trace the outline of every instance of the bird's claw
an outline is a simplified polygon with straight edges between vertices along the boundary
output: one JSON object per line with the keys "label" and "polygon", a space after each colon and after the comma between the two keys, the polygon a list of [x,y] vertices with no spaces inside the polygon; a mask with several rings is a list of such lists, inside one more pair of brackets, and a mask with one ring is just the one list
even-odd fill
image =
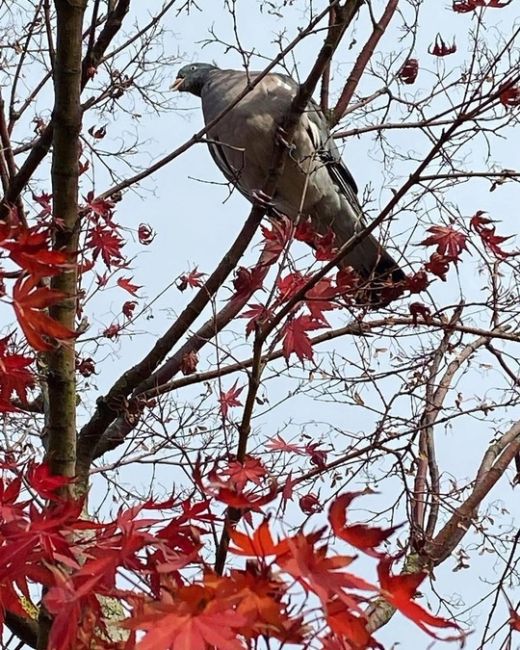
{"label": "bird's claw", "polygon": [[272,197],[266,194],[263,190],[259,189],[252,190],[252,198],[254,203],[267,210],[273,209],[274,205],[272,201]]}
{"label": "bird's claw", "polygon": [[289,142],[289,138],[288,134],[286,130],[279,125],[276,130],[276,140],[286,148],[289,150],[293,149],[295,145],[293,143]]}

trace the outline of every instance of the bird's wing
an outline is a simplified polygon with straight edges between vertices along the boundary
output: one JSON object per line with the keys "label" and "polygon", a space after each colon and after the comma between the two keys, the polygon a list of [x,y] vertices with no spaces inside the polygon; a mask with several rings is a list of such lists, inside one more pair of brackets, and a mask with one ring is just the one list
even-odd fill
{"label": "bird's wing", "polygon": [[351,173],[343,161],[340,153],[331,133],[326,119],[318,105],[311,100],[307,112],[309,135],[315,147],[319,159],[325,166],[337,190],[349,203],[361,223],[365,223],[364,215],[357,196],[358,187]]}
{"label": "bird's wing", "polygon": [[226,151],[227,145],[220,142],[217,136],[213,136],[212,140],[208,140],[208,146],[210,154],[218,167],[225,177],[227,181],[239,190],[246,198],[250,199],[251,196],[247,189],[240,181],[240,175],[232,166],[226,155]]}

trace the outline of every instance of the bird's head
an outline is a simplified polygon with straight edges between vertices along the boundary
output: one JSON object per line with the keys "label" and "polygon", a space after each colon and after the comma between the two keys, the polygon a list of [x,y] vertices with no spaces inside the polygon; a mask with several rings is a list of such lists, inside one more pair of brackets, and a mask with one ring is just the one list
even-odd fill
{"label": "bird's head", "polygon": [[217,69],[214,65],[206,63],[194,63],[185,66],[180,69],[174,82],[171,86],[171,90],[178,91],[189,92],[200,97],[202,89],[208,78],[210,72]]}

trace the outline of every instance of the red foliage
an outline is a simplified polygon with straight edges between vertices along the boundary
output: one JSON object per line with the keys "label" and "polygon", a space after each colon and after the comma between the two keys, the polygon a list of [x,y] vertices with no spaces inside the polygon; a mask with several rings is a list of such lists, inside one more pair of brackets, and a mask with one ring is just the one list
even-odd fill
{"label": "red foliage", "polygon": [[[138,642],[132,633],[125,648],[242,648],[264,635],[305,648],[316,631],[291,606],[290,588],[295,582],[320,599],[324,611],[320,617],[313,604],[312,617],[324,638],[324,649],[361,650],[380,647],[367,630],[364,608],[377,591],[423,630],[436,637],[434,629],[458,626],[431,614],[412,601],[425,574],[390,576],[391,558],[381,557],[378,568],[380,589],[347,570],[356,558],[333,553],[320,541],[325,531],[274,538],[267,518],[249,534],[230,527],[230,552],[247,560],[244,568],[234,568],[221,577],[209,570],[204,559],[202,539],[210,533],[216,519],[207,500],[177,502],[173,497],[162,503],[151,500],[120,511],[114,520],[104,523],[81,519],[82,502],[58,501],[49,509],[21,493],[25,482],[44,499],[54,496],[56,489],[70,483],[70,479],[53,476],[45,465],[31,464],[24,474],[9,481],[0,478],[0,533],[1,601],[0,618],[5,610],[24,616],[19,600],[20,592],[29,597],[28,585],[37,583],[46,586],[45,605],[53,617],[50,645],[57,650],[94,647],[112,648],[106,640],[101,598],[114,597],[133,611],[121,625],[128,630],[145,632]],[[247,456],[242,464],[231,460],[223,473],[229,477],[228,483],[220,482],[215,470],[210,471],[210,486],[198,485],[227,505],[255,511],[275,497],[278,489],[274,483],[266,495],[231,490],[251,481],[255,486],[265,480],[265,468],[255,459]],[[355,528],[345,523],[345,505],[357,495],[343,495],[334,503],[337,532]],[[130,584],[149,583],[146,591],[117,587],[120,573],[131,575]],[[370,529],[363,544],[370,551],[376,544]],[[145,510],[153,511],[153,517],[142,516]]]}
{"label": "red foliage", "polygon": [[520,106],[520,86],[516,85],[510,85],[503,88],[500,93],[500,101],[504,106],[509,107],[515,107]]}
{"label": "red foliage", "polygon": [[409,305],[409,310],[412,316],[413,324],[416,326],[418,323],[419,315],[425,323],[429,323],[431,318],[431,310],[427,306],[422,303],[414,302]]}
{"label": "red foliage", "polygon": [[138,228],[138,237],[139,243],[146,246],[151,244],[155,237],[155,233],[149,224],[141,223]]}
{"label": "red foliage", "polygon": [[238,379],[231,388],[227,391],[221,392],[219,397],[220,411],[223,417],[226,418],[228,414],[230,408],[243,405],[238,399],[238,397],[242,392],[244,387],[237,388]]}
{"label": "red foliage", "polygon": [[378,567],[378,575],[382,593],[385,599],[405,616],[412,620],[418,627],[434,638],[440,637],[429,628],[452,628],[459,630],[459,626],[441,617],[435,617],[412,600],[415,596],[418,588],[428,574],[424,572],[394,576],[389,573],[393,562],[393,558],[387,557],[380,560]]}
{"label": "red foliage", "polygon": [[512,608],[510,610],[510,615],[509,624],[512,629],[520,632],[520,614]]}
{"label": "red foliage", "polygon": [[412,293],[419,293],[425,290],[429,286],[430,282],[428,278],[427,274],[424,270],[420,270],[413,275],[407,277],[405,281],[405,289],[409,290],[411,294]]}
{"label": "red foliage", "polygon": [[433,45],[431,45],[428,51],[431,54],[438,57],[442,57],[447,56],[456,52],[457,48],[455,41],[450,45],[446,44],[442,37],[437,33],[436,39]]}
{"label": "red foliage", "polygon": [[244,267],[240,267],[236,270],[233,282],[235,291],[232,297],[232,301],[238,301],[249,298],[256,290],[262,288],[264,279],[267,271],[266,267],[262,266],[257,266],[250,269]]}
{"label": "red foliage", "polygon": [[100,254],[106,266],[110,269],[112,265],[121,266],[124,259],[122,249],[125,243],[123,239],[117,232],[115,228],[108,227],[98,224],[91,229],[89,238],[87,242],[87,247],[93,250],[93,259],[96,260]]}
{"label": "red foliage", "polygon": [[419,64],[417,59],[413,58],[408,58],[401,67],[398,73],[398,76],[401,81],[406,84],[413,84],[416,80],[419,70]]}
{"label": "red foliage", "polygon": [[34,360],[32,357],[27,357],[10,350],[8,345],[10,337],[6,337],[0,340],[0,412],[15,410],[10,401],[14,393],[24,405],[27,403],[27,391],[35,385],[35,375],[28,369]]}
{"label": "red foliage", "polygon": [[125,317],[129,319],[133,318],[133,313],[137,305],[137,301],[125,301],[125,302],[122,307],[122,312]]}
{"label": "red foliage", "polygon": [[177,285],[177,287],[181,292],[185,291],[188,287],[193,288],[201,287],[204,281],[203,279],[206,274],[202,272],[199,272],[197,266],[193,270],[181,276]]}
{"label": "red foliage", "polygon": [[195,351],[191,351],[184,354],[181,363],[181,372],[185,375],[193,374],[197,370],[198,360],[198,356]]}
{"label": "red foliage", "polygon": [[135,295],[142,286],[136,285],[131,282],[132,277],[123,278],[119,277],[117,281],[117,285],[129,292],[130,294]]}
{"label": "red foliage", "polygon": [[249,309],[243,312],[240,317],[243,318],[248,318],[249,320],[246,326],[246,336],[255,331],[256,327],[264,323],[268,323],[273,314],[272,310],[267,308],[263,305],[259,304],[248,304]]}
{"label": "red foliage", "polygon": [[501,236],[496,234],[496,227],[488,225],[494,222],[489,218],[482,216],[486,213],[479,211],[471,218],[470,224],[470,228],[476,232],[480,237],[484,245],[492,254],[501,259],[505,259],[513,254],[502,250],[501,244],[511,238],[511,236]]}
{"label": "red foliage", "polygon": [[306,514],[310,515],[319,512],[323,509],[318,496],[312,493],[301,496],[299,502],[300,509]]}
{"label": "red foliage", "polygon": [[390,537],[400,526],[395,526],[384,529],[377,527],[373,527],[361,524],[349,525],[346,524],[346,511],[352,501],[363,494],[361,491],[356,493],[346,493],[337,498],[332,504],[329,511],[329,521],[335,535],[340,538],[369,555],[376,557],[382,557],[383,553],[374,549]]}
{"label": "red foliage", "polygon": [[507,6],[510,4],[510,0],[453,0],[453,11],[460,13],[466,13],[474,11],[478,8],[502,8]]}
{"label": "red foliage", "polygon": [[460,231],[455,230],[452,226],[444,226],[434,225],[427,229],[432,234],[420,243],[426,246],[435,245],[437,253],[448,260],[458,260],[463,250],[466,250],[467,235]]}
{"label": "red foliage", "polygon": [[284,358],[288,361],[293,352],[303,363],[304,359],[312,360],[313,356],[312,344],[307,332],[323,328],[324,324],[307,315],[304,315],[290,319],[286,322],[282,329],[283,343],[282,347]]}
{"label": "red foliage", "polygon": [[44,287],[37,287],[38,277],[30,276],[25,278],[19,278],[14,285],[13,294],[13,305],[19,323],[29,344],[36,350],[45,351],[53,349],[53,340],[70,340],[76,334],[57,321],[51,318],[44,310],[48,307],[68,297],[64,293]]}

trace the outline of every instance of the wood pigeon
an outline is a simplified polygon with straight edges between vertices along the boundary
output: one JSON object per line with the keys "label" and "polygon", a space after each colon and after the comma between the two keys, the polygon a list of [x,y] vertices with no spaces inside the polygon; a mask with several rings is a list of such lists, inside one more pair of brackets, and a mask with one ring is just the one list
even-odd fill
{"label": "wood pigeon", "polygon": [[[335,235],[335,244],[341,246],[365,225],[363,213],[357,197],[357,186],[350,172],[342,161],[337,147],[331,135],[326,119],[318,106],[312,100],[299,122],[273,202],[275,209],[293,219],[310,217],[315,230],[324,236],[331,228]],[[208,133],[209,149],[214,160],[226,178],[249,200],[263,187],[272,161],[274,139],[298,89],[298,84],[288,76],[279,73],[266,75],[239,103],[226,113]],[[204,118],[206,124],[224,111],[259,73],[220,69],[208,63],[194,63],[181,68],[171,89],[187,92],[201,98]],[[373,290],[369,295],[370,302],[381,302],[376,288],[389,279],[395,282],[403,281],[405,275],[393,258],[378,242],[371,233],[341,261],[341,266],[352,266],[364,280],[368,280]]]}

